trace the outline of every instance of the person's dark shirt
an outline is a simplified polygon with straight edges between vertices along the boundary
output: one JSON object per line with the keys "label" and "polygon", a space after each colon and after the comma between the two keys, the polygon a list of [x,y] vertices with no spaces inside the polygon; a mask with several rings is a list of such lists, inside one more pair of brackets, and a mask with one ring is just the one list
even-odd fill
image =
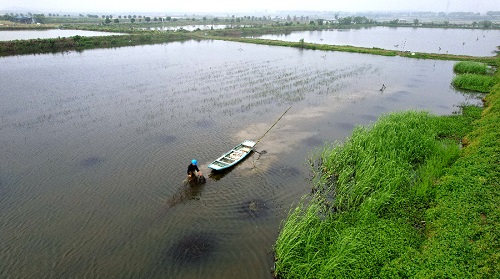
{"label": "person's dark shirt", "polygon": [[199,170],[197,166],[197,165],[190,164],[188,167],[187,172],[187,174],[190,174],[190,172],[198,171],[199,173]]}

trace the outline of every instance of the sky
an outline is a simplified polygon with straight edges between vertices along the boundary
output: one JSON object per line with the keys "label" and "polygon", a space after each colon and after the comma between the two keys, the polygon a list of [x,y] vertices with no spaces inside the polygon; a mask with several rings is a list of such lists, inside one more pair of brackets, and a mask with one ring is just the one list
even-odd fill
{"label": "sky", "polygon": [[423,11],[446,12],[478,12],[483,13],[487,11],[500,10],[500,0],[341,0],[250,0],[132,0],[5,0],[0,0],[0,11],[19,9],[28,12],[92,12],[96,13],[115,12],[157,12],[161,14],[172,12],[199,13],[222,12],[254,12],[293,11],[301,10],[312,11],[334,11],[351,12],[374,11]]}

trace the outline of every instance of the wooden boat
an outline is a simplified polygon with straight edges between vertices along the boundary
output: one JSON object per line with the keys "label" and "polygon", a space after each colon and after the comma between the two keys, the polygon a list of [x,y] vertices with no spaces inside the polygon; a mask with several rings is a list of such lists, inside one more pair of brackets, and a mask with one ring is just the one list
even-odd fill
{"label": "wooden boat", "polygon": [[233,166],[245,158],[249,154],[253,151],[256,144],[256,142],[249,140],[245,140],[217,159],[211,163],[208,167],[214,170],[221,170],[229,168]]}

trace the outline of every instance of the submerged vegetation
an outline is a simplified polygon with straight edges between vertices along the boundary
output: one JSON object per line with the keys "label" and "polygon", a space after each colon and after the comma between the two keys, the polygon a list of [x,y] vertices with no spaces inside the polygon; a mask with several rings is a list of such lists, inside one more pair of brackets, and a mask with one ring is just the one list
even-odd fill
{"label": "submerged vegetation", "polygon": [[276,275],[280,278],[410,278],[496,278],[500,276],[500,269],[498,265],[500,243],[499,180],[500,169],[499,126],[500,86],[497,73],[496,83],[487,97],[485,110],[475,107],[463,107],[461,114],[449,116],[433,116],[423,112],[401,112],[383,116],[372,128],[357,127],[350,138],[344,143],[328,147],[319,155],[314,193],[310,199],[304,201],[293,211],[285,222],[276,244]]}

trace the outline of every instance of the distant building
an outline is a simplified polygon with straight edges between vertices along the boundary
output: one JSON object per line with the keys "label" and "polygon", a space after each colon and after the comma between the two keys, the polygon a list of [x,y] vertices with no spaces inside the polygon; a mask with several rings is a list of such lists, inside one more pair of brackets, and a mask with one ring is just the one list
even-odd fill
{"label": "distant building", "polygon": [[20,23],[31,24],[36,22],[34,20],[33,17],[19,16],[15,16],[12,21]]}

